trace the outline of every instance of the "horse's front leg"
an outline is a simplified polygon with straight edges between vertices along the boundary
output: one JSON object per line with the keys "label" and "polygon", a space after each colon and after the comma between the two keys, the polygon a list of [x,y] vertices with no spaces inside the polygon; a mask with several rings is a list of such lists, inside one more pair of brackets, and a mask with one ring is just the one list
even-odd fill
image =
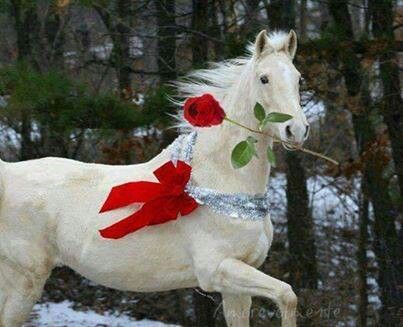
{"label": "horse's front leg", "polygon": [[242,327],[249,326],[250,313],[251,303],[251,297],[246,295],[238,295],[227,293],[222,294],[223,302],[223,309],[226,322],[229,327]]}
{"label": "horse's front leg", "polygon": [[[282,320],[282,326],[291,327],[296,326],[296,316],[297,298],[290,285],[277,279],[273,278],[250,266],[241,261],[233,259],[224,259],[218,266],[216,270],[212,273],[208,282],[208,287],[215,291],[225,294],[229,294],[249,296],[259,296],[266,297],[274,301],[278,306],[281,312]],[[244,326],[249,326],[244,320]]]}

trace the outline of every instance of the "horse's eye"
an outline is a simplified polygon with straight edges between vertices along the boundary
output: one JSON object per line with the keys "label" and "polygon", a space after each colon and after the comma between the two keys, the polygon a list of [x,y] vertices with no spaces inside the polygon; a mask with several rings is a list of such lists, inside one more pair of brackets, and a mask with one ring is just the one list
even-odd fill
{"label": "horse's eye", "polygon": [[267,84],[269,81],[267,77],[268,76],[262,76],[261,75],[260,80],[262,84]]}

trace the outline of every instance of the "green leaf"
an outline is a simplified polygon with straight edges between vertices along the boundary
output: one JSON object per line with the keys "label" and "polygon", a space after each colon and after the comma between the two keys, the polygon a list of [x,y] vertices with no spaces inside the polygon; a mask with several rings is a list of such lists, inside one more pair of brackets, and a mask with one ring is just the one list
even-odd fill
{"label": "green leaf", "polygon": [[270,166],[276,167],[276,158],[274,153],[271,147],[269,146],[268,145],[267,152],[267,158],[269,162],[272,165]]}
{"label": "green leaf", "polygon": [[257,102],[255,105],[254,110],[254,114],[256,118],[259,122],[261,122],[265,119],[266,115],[266,113],[262,105]]}
{"label": "green leaf", "polygon": [[267,123],[271,122],[272,123],[281,123],[289,120],[293,118],[293,116],[287,114],[275,112],[271,112],[273,113],[269,113],[263,121],[262,120],[261,127],[264,127]]}
{"label": "green leaf", "polygon": [[232,152],[231,156],[231,160],[232,166],[236,169],[243,167],[249,163],[254,155],[256,155],[256,150],[253,142],[247,140],[239,143],[235,146]]}

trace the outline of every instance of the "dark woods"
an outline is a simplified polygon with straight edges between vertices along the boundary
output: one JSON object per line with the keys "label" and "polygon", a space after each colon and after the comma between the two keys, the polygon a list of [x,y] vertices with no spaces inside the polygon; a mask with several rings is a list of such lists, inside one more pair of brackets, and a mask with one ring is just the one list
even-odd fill
{"label": "dark woods", "polygon": [[[304,326],[399,326],[402,314],[402,237],[403,143],[401,75],[399,65],[402,58],[402,10],[394,0],[311,0],[252,0],[248,1],[222,0],[151,0],[146,1],[66,0],[50,1],[0,0],[0,150],[2,159],[13,161],[49,156],[60,156],[91,162],[126,164],[147,161],[175,138],[169,114],[175,110],[166,97],[175,93],[167,83],[195,68],[206,68],[209,61],[217,61],[242,55],[247,44],[262,29],[295,29],[299,37],[296,65],[304,77],[301,87],[301,101],[311,121],[311,134],[308,147],[332,156],[343,164],[336,169],[318,160],[278,148],[281,161],[273,176],[272,220],[275,226],[274,245],[262,269],[292,284],[299,296],[299,323]],[[118,310],[139,318],[150,318],[188,326],[223,326],[219,296],[193,290],[183,290],[157,294],[129,294],[94,286],[65,269],[57,269],[49,282],[42,301],[59,301],[68,298],[80,309],[91,308],[98,311]],[[252,311],[252,326],[264,326],[279,321],[275,307],[269,302],[257,299]]]}

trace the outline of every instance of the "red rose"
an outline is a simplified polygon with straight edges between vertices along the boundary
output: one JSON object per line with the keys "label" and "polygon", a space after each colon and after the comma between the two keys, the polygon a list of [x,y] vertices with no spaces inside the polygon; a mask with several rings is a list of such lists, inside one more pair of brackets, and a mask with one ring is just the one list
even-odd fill
{"label": "red rose", "polygon": [[205,94],[199,97],[194,97],[187,99],[184,105],[184,117],[191,125],[199,127],[208,127],[221,124],[224,119],[226,115],[224,111],[220,105],[211,94]]}

